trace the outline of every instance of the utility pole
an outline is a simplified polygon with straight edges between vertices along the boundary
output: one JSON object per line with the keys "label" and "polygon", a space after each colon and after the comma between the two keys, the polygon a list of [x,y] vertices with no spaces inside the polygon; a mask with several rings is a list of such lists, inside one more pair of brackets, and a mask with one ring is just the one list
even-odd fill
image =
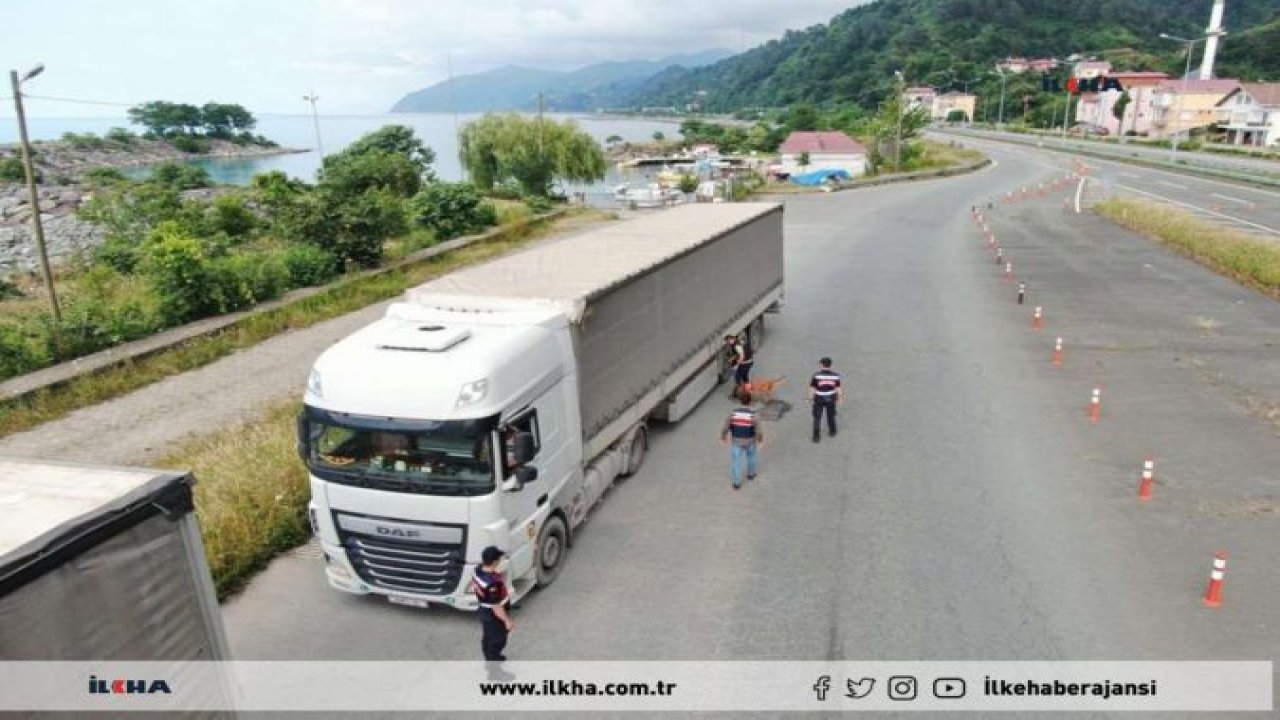
{"label": "utility pole", "polygon": [[901,156],[902,130],[904,110],[905,78],[903,74],[899,69],[894,72],[898,79],[899,90],[896,103],[897,109],[897,125],[895,147],[895,172],[900,172],[901,168],[900,162]]}
{"label": "utility pole", "polygon": [[[453,119],[455,134],[455,142],[457,145],[459,158],[461,159],[462,151],[462,146],[460,132],[458,111],[454,81],[451,56],[451,52],[446,52],[446,59],[449,82],[450,100],[452,108]],[[461,162],[463,169],[464,179],[467,179],[466,162]]]}
{"label": "utility pole", "polygon": [[34,237],[40,260],[43,278],[50,300],[53,316],[56,322],[61,322],[61,314],[48,255],[43,231],[32,151],[27,130],[21,91],[21,83],[33,78],[43,72],[44,67],[41,63],[20,78],[16,70],[10,71],[10,77],[22,149],[24,172],[28,189]]}
{"label": "utility pole", "polygon": [[999,106],[999,113],[997,123],[997,128],[1003,130],[1003,118],[1005,95],[1005,91],[1006,73],[998,68],[997,71],[1001,79],[1001,90]]}
{"label": "utility pole", "polygon": [[321,166],[323,165],[324,154],[321,139],[321,134],[316,104],[319,99],[313,90],[310,94],[303,96],[303,100],[310,103],[312,112],[314,129],[316,138],[317,148]]}
{"label": "utility pole", "polygon": [[[1161,38],[1180,42],[1186,45],[1186,58],[1182,83],[1182,90],[1177,99],[1177,122],[1181,124],[1184,98],[1188,90],[1188,78],[1190,71],[1190,66],[1194,45],[1204,40],[1204,38],[1188,39],[1169,35],[1164,33],[1159,33]],[[1170,162],[1176,161],[1178,142],[1178,133],[1170,132],[1171,146]],[[1190,140],[1190,127],[1187,134]]]}

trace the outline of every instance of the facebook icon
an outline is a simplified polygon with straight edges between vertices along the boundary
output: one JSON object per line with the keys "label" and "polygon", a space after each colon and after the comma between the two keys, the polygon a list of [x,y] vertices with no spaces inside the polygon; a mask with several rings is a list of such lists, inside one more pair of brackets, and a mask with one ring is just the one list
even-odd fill
{"label": "facebook icon", "polygon": [[813,688],[816,694],[818,701],[825,701],[831,685],[831,675],[823,675],[818,678]]}

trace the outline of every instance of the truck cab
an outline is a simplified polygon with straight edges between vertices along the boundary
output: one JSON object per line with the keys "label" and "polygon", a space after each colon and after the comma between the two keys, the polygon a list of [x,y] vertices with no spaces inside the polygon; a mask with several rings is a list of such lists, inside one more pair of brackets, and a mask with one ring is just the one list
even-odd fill
{"label": "truck cab", "polygon": [[493,544],[507,550],[507,573],[517,598],[537,582],[550,583],[560,568],[568,538],[565,518],[548,524],[561,493],[582,466],[580,432],[576,425],[577,390],[565,318],[553,310],[512,309],[460,314],[398,303],[379,321],[336,344],[318,359],[310,376],[299,421],[300,450],[311,476],[310,520],[324,552],[328,581],[338,589],[359,594],[378,593],[409,606],[437,602],[465,609],[476,607],[467,582],[483,548]]}

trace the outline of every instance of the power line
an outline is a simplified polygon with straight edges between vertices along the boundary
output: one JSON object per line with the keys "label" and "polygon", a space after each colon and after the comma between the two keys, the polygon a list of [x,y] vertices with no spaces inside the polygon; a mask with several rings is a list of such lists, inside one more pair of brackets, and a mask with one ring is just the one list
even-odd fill
{"label": "power line", "polygon": [[124,103],[61,97],[49,96],[23,93],[25,98],[76,104],[130,108],[136,106],[138,103]]}

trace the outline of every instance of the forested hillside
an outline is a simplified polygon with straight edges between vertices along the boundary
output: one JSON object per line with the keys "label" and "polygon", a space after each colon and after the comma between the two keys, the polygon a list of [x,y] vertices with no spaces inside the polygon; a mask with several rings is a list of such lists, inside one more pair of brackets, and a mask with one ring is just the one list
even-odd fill
{"label": "forested hillside", "polygon": [[[714,111],[731,111],[748,107],[775,107],[807,102],[823,105],[851,103],[871,108],[893,90],[894,70],[901,69],[910,83],[940,87],[999,87],[992,69],[996,61],[1007,56],[1064,57],[1073,53],[1090,53],[1109,60],[1118,68],[1182,71],[1181,46],[1158,36],[1162,32],[1185,37],[1199,36],[1208,22],[1212,0],[882,0],[845,11],[826,24],[788,32],[781,38],[710,66],[693,70],[672,68],[650,79],[632,99],[635,105],[684,105],[699,91],[706,91],[705,108]],[[1280,4],[1273,0],[1230,0],[1227,4],[1225,40],[1217,75],[1247,74],[1251,80],[1265,74],[1274,81],[1280,60],[1280,24],[1258,29],[1264,23],[1280,23]]]}

